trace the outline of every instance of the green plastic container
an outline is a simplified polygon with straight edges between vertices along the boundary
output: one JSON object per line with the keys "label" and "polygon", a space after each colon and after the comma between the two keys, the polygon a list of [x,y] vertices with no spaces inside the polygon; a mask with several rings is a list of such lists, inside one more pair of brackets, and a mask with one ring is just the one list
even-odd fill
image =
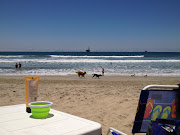
{"label": "green plastic container", "polygon": [[48,117],[49,112],[51,107],[53,103],[48,101],[35,101],[37,102],[33,102],[29,103],[30,109],[31,107],[31,112],[34,118],[44,118]]}

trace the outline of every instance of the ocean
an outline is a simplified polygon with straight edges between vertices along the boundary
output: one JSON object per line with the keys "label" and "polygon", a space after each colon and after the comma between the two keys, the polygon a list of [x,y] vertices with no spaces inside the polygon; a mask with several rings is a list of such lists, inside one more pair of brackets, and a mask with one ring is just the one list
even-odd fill
{"label": "ocean", "polygon": [[[75,75],[77,71],[83,71],[87,72],[87,75],[90,76],[94,73],[102,74],[101,73],[103,67],[105,71],[105,75],[120,75],[129,76],[133,74],[137,76],[142,76],[146,75],[151,76],[171,76],[180,77],[180,52],[88,52],[90,53],[84,52],[0,52],[0,75]],[[15,64],[20,62],[22,65],[22,69],[15,69]]]}

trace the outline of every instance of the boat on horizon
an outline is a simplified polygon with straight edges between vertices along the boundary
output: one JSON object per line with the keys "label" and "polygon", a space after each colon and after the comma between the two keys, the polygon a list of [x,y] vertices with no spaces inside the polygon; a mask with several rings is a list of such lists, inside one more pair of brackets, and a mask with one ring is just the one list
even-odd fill
{"label": "boat on horizon", "polygon": [[86,51],[86,52],[90,52],[89,46],[87,50]]}

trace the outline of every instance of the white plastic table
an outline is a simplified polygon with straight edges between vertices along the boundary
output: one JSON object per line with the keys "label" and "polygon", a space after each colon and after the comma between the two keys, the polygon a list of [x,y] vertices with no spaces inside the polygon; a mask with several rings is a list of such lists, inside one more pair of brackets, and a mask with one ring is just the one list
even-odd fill
{"label": "white plastic table", "polygon": [[0,109],[0,135],[101,135],[102,131],[101,130],[101,125],[98,123],[85,119],[72,115],[52,109],[50,111],[51,116],[50,118],[42,119],[35,119],[31,117],[32,113],[26,113],[26,108],[25,104],[19,104],[21,105],[1,106]]}

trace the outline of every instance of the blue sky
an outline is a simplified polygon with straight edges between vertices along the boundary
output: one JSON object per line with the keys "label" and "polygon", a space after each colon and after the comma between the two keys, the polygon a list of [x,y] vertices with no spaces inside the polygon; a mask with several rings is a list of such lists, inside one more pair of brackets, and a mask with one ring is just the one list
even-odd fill
{"label": "blue sky", "polygon": [[93,51],[172,51],[180,51],[180,0],[0,0],[0,51],[83,51],[89,47]]}

